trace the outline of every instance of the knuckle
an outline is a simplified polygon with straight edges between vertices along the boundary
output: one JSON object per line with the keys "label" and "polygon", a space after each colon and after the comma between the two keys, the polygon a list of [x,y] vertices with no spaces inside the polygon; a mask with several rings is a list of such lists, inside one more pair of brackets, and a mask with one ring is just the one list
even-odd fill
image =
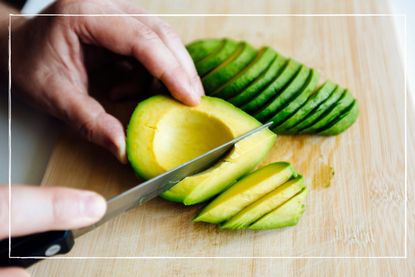
{"label": "knuckle", "polygon": [[143,24],[139,25],[135,29],[136,36],[137,38],[151,41],[152,40],[156,40],[158,39],[158,35],[150,28],[147,26]]}
{"label": "knuckle", "polygon": [[52,208],[52,220],[54,225],[59,226],[66,221],[66,211],[65,206],[63,203],[62,199],[60,199],[60,196],[56,193],[54,193],[51,200]]}
{"label": "knuckle", "polygon": [[164,81],[170,77],[171,76],[180,76],[181,72],[182,72],[182,68],[180,64],[176,63],[169,68],[171,69],[163,68],[158,78],[159,79],[163,81]]}
{"label": "knuckle", "polygon": [[162,22],[159,26],[158,28],[160,33],[167,38],[175,40],[180,40],[179,37],[179,36],[174,30],[168,23]]}

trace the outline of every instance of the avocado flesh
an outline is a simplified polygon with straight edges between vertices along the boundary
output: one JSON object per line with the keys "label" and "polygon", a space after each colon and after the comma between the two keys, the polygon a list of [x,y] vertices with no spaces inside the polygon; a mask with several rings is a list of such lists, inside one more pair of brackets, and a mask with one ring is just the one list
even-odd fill
{"label": "avocado flesh", "polygon": [[294,60],[290,59],[287,64],[282,71],[280,75],[275,79],[262,91],[254,98],[240,108],[247,112],[254,114],[254,118],[258,114],[258,110],[262,110],[262,107],[266,105],[267,102],[275,96],[280,94],[282,88],[286,86],[298,73],[301,68],[300,64]]}
{"label": "avocado flesh", "polygon": [[254,60],[242,70],[237,73],[234,77],[230,79],[218,89],[211,93],[211,96],[227,99],[232,97],[236,95],[244,89],[248,85],[253,81],[266,70],[276,57],[277,55],[275,51],[268,47],[264,47],[258,51],[258,53]]}
{"label": "avocado flesh", "polygon": [[301,175],[293,179],[288,181],[260,199],[259,199],[239,212],[234,216],[224,223],[221,227],[227,229],[243,229],[248,228],[251,224],[281,205],[305,188],[304,183],[304,179]]}
{"label": "avocado flesh", "polygon": [[357,118],[359,113],[358,102],[354,101],[352,105],[348,111],[341,115],[331,125],[326,127],[327,128],[323,130],[318,133],[320,135],[325,135],[327,136],[336,135],[342,132],[348,128],[355,122]]}
{"label": "avocado flesh", "polygon": [[339,86],[336,87],[336,88],[327,99],[314,109],[308,116],[304,118],[305,119],[292,127],[288,130],[290,133],[298,133],[302,130],[312,125],[319,120],[319,119],[327,110],[331,109],[342,96],[344,91],[344,89]]}
{"label": "avocado flesh", "polygon": [[319,105],[327,99],[335,89],[336,85],[330,81],[326,81],[315,93],[311,95],[304,105],[298,110],[294,114],[281,124],[273,129],[274,132],[284,134],[290,134],[289,129],[297,124],[309,115],[311,111],[315,109]]}
{"label": "avocado flesh", "polygon": [[244,208],[284,183],[288,180],[296,173],[290,164],[285,162],[278,162],[266,166],[245,177],[239,181],[212,201],[209,205],[206,206],[194,220],[218,224],[230,218],[235,215]]}
{"label": "avocado flesh", "polygon": [[233,54],[225,61],[220,65],[211,71],[205,76],[202,79],[202,81],[206,94],[210,95],[224,84],[230,79],[235,76],[253,60],[258,52],[249,44],[243,42],[239,46],[238,50]]}
{"label": "avocado flesh", "polygon": [[274,229],[286,227],[296,225],[300,219],[304,212],[305,208],[304,201],[305,203],[305,198],[308,192],[308,188],[304,188],[301,192],[296,195],[281,206],[272,211],[261,218],[247,228],[254,230]]}
{"label": "avocado flesh", "polygon": [[[277,126],[283,122],[297,111],[307,100],[310,95],[314,91],[319,79],[319,75],[316,71],[312,69],[308,78],[307,82],[301,90],[299,94],[293,99],[280,111],[275,114],[269,121],[273,121],[273,126]],[[273,131],[277,133],[278,129],[277,127],[274,127]]]}
{"label": "avocado flesh", "polygon": [[223,63],[230,55],[236,51],[237,51],[239,43],[235,41],[226,39],[224,39],[223,42],[223,46],[222,46],[218,49],[199,61],[195,63],[196,68],[199,75],[203,77],[205,75],[212,70]]}
{"label": "avocado flesh", "polygon": [[277,78],[283,69],[284,69],[288,62],[289,61],[279,54],[273,61],[269,67],[260,75],[245,89],[235,96],[227,100],[233,104],[243,109],[244,105],[251,100],[260,95],[263,90],[272,82]]}
{"label": "avocado flesh", "polygon": [[326,111],[320,119],[315,123],[311,126],[307,128],[302,130],[300,133],[306,134],[307,133],[313,133],[318,132],[322,130],[332,122],[341,114],[353,103],[354,99],[353,97],[348,90],[345,90],[345,91],[342,97],[338,100],[333,108]]}
{"label": "avocado flesh", "polygon": [[[127,155],[130,163],[137,175],[145,179],[152,178],[185,162],[231,139],[249,131],[261,125],[257,120],[223,100],[210,97],[202,97],[201,103],[195,107],[189,107],[178,102],[167,96],[154,96],[140,103],[134,111],[127,129]],[[220,192],[238,179],[252,170],[259,164],[271,148],[277,136],[269,130],[263,130],[237,143],[229,153],[212,167],[198,174],[186,178],[162,195],[167,199],[192,204],[202,202]]]}
{"label": "avocado flesh", "polygon": [[264,107],[260,107],[258,112],[254,114],[255,118],[262,122],[268,121],[269,117],[275,114],[290,101],[293,97],[295,95],[299,92],[304,85],[307,79],[310,72],[310,69],[304,66],[301,66],[300,71],[296,75],[286,86],[282,91],[269,100]]}
{"label": "avocado flesh", "polygon": [[187,50],[195,63],[201,60],[211,54],[219,50],[223,45],[224,40],[218,39],[207,39],[203,40],[198,40],[191,43],[186,46]]}

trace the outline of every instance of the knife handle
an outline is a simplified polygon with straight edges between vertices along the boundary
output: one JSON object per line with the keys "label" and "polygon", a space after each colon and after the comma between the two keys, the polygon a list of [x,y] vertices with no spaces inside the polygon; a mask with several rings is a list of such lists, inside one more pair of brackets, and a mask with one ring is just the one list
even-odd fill
{"label": "knife handle", "polygon": [[[9,238],[0,241],[0,267],[16,266],[26,268],[42,260],[42,257],[48,257],[67,253],[72,249],[74,242],[72,231],[68,230],[62,231],[51,231],[24,236],[11,238],[11,247],[10,256],[19,258],[9,258]],[[26,257],[38,257],[36,258],[24,258]]]}

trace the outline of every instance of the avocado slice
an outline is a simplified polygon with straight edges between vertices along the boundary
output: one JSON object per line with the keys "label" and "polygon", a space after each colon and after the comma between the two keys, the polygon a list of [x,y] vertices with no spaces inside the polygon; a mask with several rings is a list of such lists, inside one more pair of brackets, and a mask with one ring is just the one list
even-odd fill
{"label": "avocado slice", "polygon": [[309,97],[305,104],[290,117],[285,121],[281,124],[273,129],[274,132],[284,134],[290,134],[289,129],[297,124],[305,118],[313,110],[319,105],[327,99],[335,89],[336,85],[330,81],[326,81],[316,92]]}
{"label": "avocado slice", "polygon": [[211,96],[227,99],[236,95],[254,80],[263,72],[266,70],[276,57],[277,53],[272,49],[268,47],[264,47],[259,50],[257,55],[253,61],[237,74],[227,82],[213,92],[212,91]]}
{"label": "avocado slice", "polygon": [[266,71],[261,74],[246,88],[241,92],[235,96],[227,100],[233,104],[239,107],[243,106],[243,105],[254,98],[261,93],[263,89],[264,89],[279,76],[282,70],[287,66],[288,60],[282,56],[278,54],[271,64],[266,70]]}
{"label": "avocado slice", "polygon": [[206,206],[194,220],[212,223],[220,223],[230,218],[247,206],[284,183],[292,177],[296,173],[290,164],[286,162],[277,162],[266,166],[245,177],[239,181],[212,201],[209,205]]}
{"label": "avocado slice", "polygon": [[221,227],[227,229],[244,229],[259,219],[284,203],[305,188],[304,183],[304,179],[301,175],[293,179],[288,181],[260,199],[256,201],[239,212],[234,216],[224,223]]}
{"label": "avocado slice", "polygon": [[206,94],[210,95],[228,81],[236,75],[248,65],[255,57],[257,53],[256,49],[247,43],[242,41],[239,46],[237,51],[232,54],[227,60],[203,77],[202,80],[203,84]]}
{"label": "avocado slice", "polygon": [[198,40],[191,43],[186,46],[187,50],[195,63],[201,60],[211,54],[219,50],[223,45],[224,40],[218,39],[206,39],[202,40]]}
{"label": "avocado slice", "polygon": [[[261,125],[257,120],[225,101],[218,98],[203,96],[200,104],[195,107],[189,107],[167,96],[158,95],[147,99],[139,103],[132,115],[127,130],[127,157],[136,174],[145,179],[152,178],[185,162],[217,146]],[[276,135],[272,131],[265,129],[237,143],[229,153],[212,167],[200,173],[186,178],[162,195],[168,200],[182,202],[187,205],[199,203],[208,199],[224,190],[256,167],[271,149],[276,139]]]}
{"label": "avocado slice", "polygon": [[295,77],[290,81],[282,91],[269,100],[267,104],[254,114],[255,118],[262,122],[266,122],[272,115],[277,113],[283,107],[294,97],[295,97],[304,85],[310,72],[309,68],[303,65],[302,65],[299,71]]}
{"label": "avocado slice", "polygon": [[[307,100],[310,95],[314,91],[319,79],[319,73],[313,69],[312,69],[309,75],[307,82],[301,90],[299,94],[294,98],[281,110],[274,115],[269,121],[271,121],[275,124],[272,126],[277,126],[283,122],[297,111]],[[272,130],[277,133],[278,129],[277,127]]]}
{"label": "avocado slice", "polygon": [[331,93],[330,97],[328,98],[318,106],[311,112],[310,112],[308,116],[304,118],[305,119],[289,129],[288,132],[293,133],[298,133],[302,130],[310,126],[320,119],[319,118],[327,111],[327,110],[332,108],[336,103],[343,95],[344,90],[341,86],[337,86],[335,90]]}
{"label": "avocado slice", "polygon": [[195,64],[197,71],[200,76],[203,76],[221,64],[233,54],[238,48],[239,43],[233,40],[224,39],[221,46],[210,54],[204,58],[196,62]]}
{"label": "avocado slice", "polygon": [[305,203],[305,198],[308,192],[308,188],[304,188],[301,192],[296,195],[281,206],[272,211],[261,218],[250,226],[249,225],[249,229],[257,230],[268,229],[274,229],[286,227],[296,225],[300,219],[304,212],[305,208],[304,201]]}
{"label": "avocado slice", "polygon": [[301,68],[301,65],[293,59],[290,59],[287,64],[282,71],[280,75],[262,91],[255,97],[250,101],[242,106],[241,108],[245,111],[254,115],[259,112],[266,103],[276,95],[280,93],[282,88],[288,84],[298,73]]}
{"label": "avocado slice", "polygon": [[356,120],[358,116],[359,112],[358,102],[355,100],[349,109],[344,113],[337,118],[335,122],[332,123],[323,130],[318,133],[320,135],[324,135],[328,136],[332,135],[336,135],[342,132],[346,129],[350,127]]}
{"label": "avocado slice", "polygon": [[350,107],[354,100],[353,96],[352,96],[348,90],[345,90],[343,95],[336,103],[332,108],[327,110],[318,121],[309,127],[300,131],[301,134],[310,133],[314,133],[322,131],[327,126],[332,122],[349,107]]}

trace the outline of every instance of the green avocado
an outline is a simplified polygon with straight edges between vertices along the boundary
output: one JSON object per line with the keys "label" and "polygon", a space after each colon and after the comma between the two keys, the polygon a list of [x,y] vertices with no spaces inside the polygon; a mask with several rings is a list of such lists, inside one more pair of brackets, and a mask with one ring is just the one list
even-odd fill
{"label": "green avocado", "polygon": [[[192,107],[187,106],[169,97],[160,95],[151,97],[139,103],[132,115],[127,130],[127,157],[136,174],[145,179],[150,179],[204,153],[209,150],[253,129],[261,125],[257,120],[225,101],[218,98],[204,96],[198,106]],[[276,139],[276,135],[272,131],[265,129],[236,143],[230,152],[210,168],[195,175],[187,177],[170,189],[162,194],[164,198],[189,205],[203,202],[226,189],[243,176],[249,173],[258,165],[271,149]]]}
{"label": "green avocado", "polygon": [[274,132],[284,134],[290,134],[289,129],[297,124],[305,118],[315,108],[328,98],[335,89],[336,85],[330,81],[326,81],[316,92],[309,97],[305,104],[290,117],[285,121],[281,124],[273,129]]}
{"label": "green avocado", "polygon": [[212,201],[209,205],[206,206],[194,220],[212,223],[220,223],[230,218],[235,215],[243,209],[257,200],[286,182],[296,173],[290,164],[285,162],[278,162],[266,166],[245,177],[239,181]]}
{"label": "green avocado", "polygon": [[300,219],[304,212],[305,208],[304,201],[305,203],[305,198],[308,192],[308,188],[304,188],[301,192],[296,195],[281,206],[272,211],[261,218],[247,228],[254,230],[271,229],[275,229],[296,225]]}
{"label": "green avocado", "polygon": [[198,74],[202,77],[215,68],[221,64],[226,60],[236,51],[238,50],[239,43],[233,40],[224,39],[221,46],[210,54],[202,59],[196,62],[195,64]]}
{"label": "green avocado", "polygon": [[346,112],[341,115],[332,123],[323,130],[318,133],[320,135],[325,135],[327,136],[336,135],[342,132],[346,129],[350,127],[356,120],[358,116],[359,113],[358,102],[355,100],[351,106]]}
{"label": "green avocado", "polygon": [[336,103],[332,108],[327,110],[319,119],[319,120],[312,125],[301,131],[300,133],[306,134],[307,133],[317,133],[323,130],[326,126],[330,125],[333,121],[349,107],[350,107],[354,100],[353,96],[352,96],[348,90],[345,90],[343,95]]}
{"label": "green avocado", "polygon": [[239,46],[237,51],[235,52],[225,61],[202,78],[203,85],[205,90],[206,94],[210,95],[219,88],[236,75],[250,63],[256,57],[257,51],[250,45],[248,43],[242,42]]}
{"label": "green avocado", "polygon": [[282,185],[278,187],[273,191],[261,198],[256,201],[242,210],[232,217],[221,226],[221,228],[230,229],[244,229],[248,227],[254,222],[258,220],[262,217],[281,205],[305,188],[304,183],[304,179],[301,175],[288,181]]}
{"label": "green avocado", "polygon": [[276,52],[272,49],[268,47],[264,47],[258,51],[258,53],[254,60],[242,70],[231,79],[213,92],[212,91],[211,96],[227,99],[236,95],[266,70],[276,57],[277,56]]}
{"label": "green avocado", "polygon": [[291,59],[278,76],[262,91],[255,97],[247,103],[242,106],[241,105],[241,109],[255,116],[255,112],[262,110],[262,107],[273,97],[281,92],[281,89],[289,83],[298,73],[301,67],[299,63]]}
{"label": "green avocado", "polygon": [[258,111],[254,115],[255,118],[262,122],[266,122],[270,117],[275,114],[291,100],[301,89],[304,85],[311,70],[303,65],[300,70],[297,74],[285,87],[280,93],[276,95],[268,101],[264,107],[260,107]]}
{"label": "green avocado", "polygon": [[198,40],[191,43],[186,46],[187,50],[195,63],[201,60],[211,54],[219,50],[223,45],[224,41],[220,39],[207,39],[203,40]]}
{"label": "green avocado", "polygon": [[269,67],[260,75],[246,88],[241,92],[235,96],[227,100],[233,104],[239,107],[243,106],[249,101],[253,99],[257,96],[260,95],[263,90],[280,75],[281,71],[285,68],[289,61],[277,53],[277,57],[273,61]]}
{"label": "green avocado", "polygon": [[338,86],[336,88],[327,99],[314,109],[308,116],[304,118],[305,119],[292,127],[288,130],[290,133],[298,133],[302,130],[310,126],[320,119],[319,118],[325,113],[325,112],[333,107],[336,103],[343,95],[344,90],[342,87]]}
{"label": "green avocado", "polygon": [[[307,100],[310,95],[314,90],[318,82],[319,78],[319,73],[312,69],[309,75],[308,79],[306,83],[298,95],[294,98],[281,110],[274,115],[269,121],[271,121],[275,124],[272,126],[277,126],[283,122],[297,111]],[[278,128],[274,128],[273,131],[278,133]]]}

